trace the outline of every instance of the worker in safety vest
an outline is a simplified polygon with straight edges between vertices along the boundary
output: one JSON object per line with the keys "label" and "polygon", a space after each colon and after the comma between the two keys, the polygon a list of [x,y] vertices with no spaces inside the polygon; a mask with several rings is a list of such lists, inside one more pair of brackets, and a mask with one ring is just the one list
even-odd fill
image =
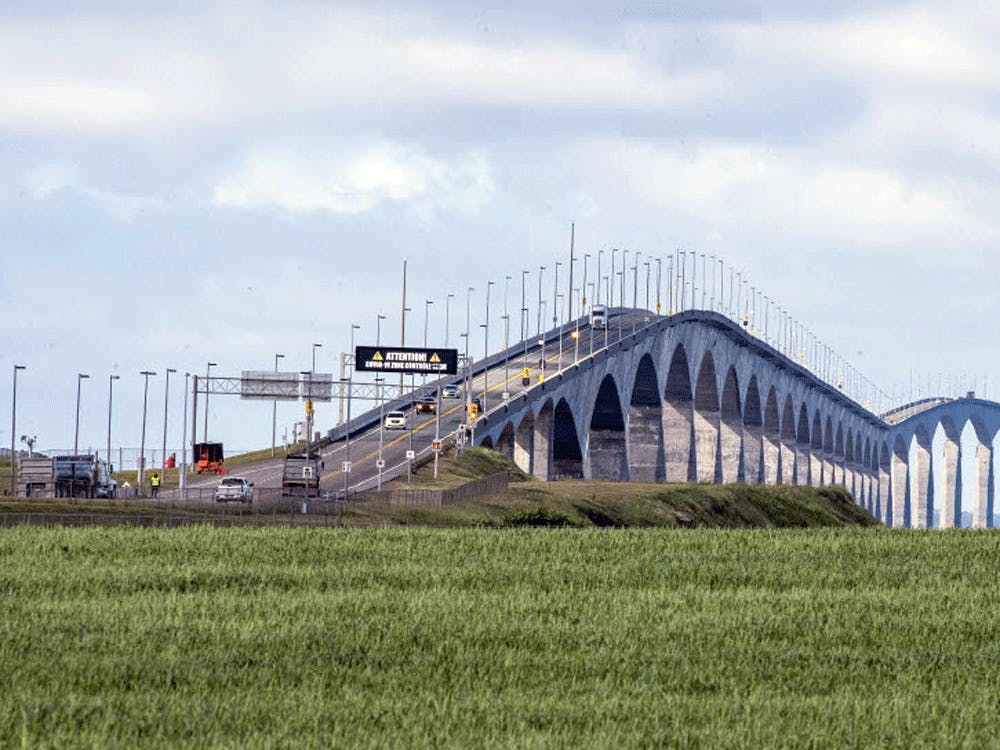
{"label": "worker in safety vest", "polygon": [[150,479],[151,495],[154,499],[157,497],[160,484],[160,478],[157,473],[153,473]]}

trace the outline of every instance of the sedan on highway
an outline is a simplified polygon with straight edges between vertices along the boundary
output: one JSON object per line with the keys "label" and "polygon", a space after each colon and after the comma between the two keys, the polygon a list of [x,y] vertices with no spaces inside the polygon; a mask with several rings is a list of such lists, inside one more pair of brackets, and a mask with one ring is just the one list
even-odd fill
{"label": "sedan on highway", "polygon": [[458,385],[452,384],[446,384],[442,390],[442,398],[454,398],[456,399],[461,397],[461,390]]}
{"label": "sedan on highway", "polygon": [[390,411],[385,415],[384,424],[385,429],[398,429],[405,430],[407,427],[407,417],[404,411]]}

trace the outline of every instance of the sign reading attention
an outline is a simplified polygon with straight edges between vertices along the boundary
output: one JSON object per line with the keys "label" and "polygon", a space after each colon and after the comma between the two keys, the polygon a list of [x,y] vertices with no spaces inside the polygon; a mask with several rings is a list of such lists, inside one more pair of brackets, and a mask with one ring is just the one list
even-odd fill
{"label": "sign reading attention", "polygon": [[355,352],[355,368],[359,371],[429,374],[456,374],[458,361],[457,349],[428,349],[418,348],[357,346]]}

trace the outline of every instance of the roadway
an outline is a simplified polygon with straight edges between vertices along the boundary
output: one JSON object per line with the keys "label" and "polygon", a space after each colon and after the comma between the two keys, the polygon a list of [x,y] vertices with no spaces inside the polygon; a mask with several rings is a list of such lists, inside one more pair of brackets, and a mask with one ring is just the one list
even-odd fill
{"label": "roadway", "polygon": [[[399,400],[385,401],[381,409],[376,405],[351,420],[352,430],[349,441],[343,436],[321,448],[325,468],[321,478],[321,496],[343,496],[346,484],[349,493],[374,489],[396,478],[406,476],[411,462],[406,455],[411,450],[416,462],[433,455],[432,442],[439,438],[445,448],[461,438],[461,425],[466,422],[466,387],[461,369],[459,374],[423,383],[423,376],[413,376],[414,388],[404,390],[402,400],[411,406],[405,408],[398,406]],[[511,398],[539,382],[539,361],[542,355],[541,337],[533,337],[526,346],[521,342],[487,359],[488,367],[475,373],[468,388],[473,396],[484,400],[486,412],[502,406],[504,391]],[[631,332],[654,314],[644,310],[615,310],[610,314],[607,329],[593,329],[585,323],[579,326],[577,338],[572,336],[572,323],[562,326],[560,355],[560,328],[544,333],[544,373],[549,376],[600,349],[608,342],[616,342],[621,335]],[[282,459],[269,459],[255,464],[242,465],[232,473],[248,478],[258,490],[281,487]],[[439,400],[440,412],[433,414],[417,414],[411,403],[424,392],[437,389],[445,383],[455,383],[462,389],[461,398]],[[409,430],[384,430],[380,414],[396,408],[407,413]],[[211,499],[207,490],[219,485],[221,476],[193,476],[187,485],[204,499]],[[529,387],[522,384],[522,370],[527,360],[531,375]],[[343,472],[342,465],[350,460],[351,472]],[[385,464],[380,472],[378,464],[380,455]],[[483,365],[473,362],[472,371]],[[362,387],[360,382],[353,385],[356,390]]]}

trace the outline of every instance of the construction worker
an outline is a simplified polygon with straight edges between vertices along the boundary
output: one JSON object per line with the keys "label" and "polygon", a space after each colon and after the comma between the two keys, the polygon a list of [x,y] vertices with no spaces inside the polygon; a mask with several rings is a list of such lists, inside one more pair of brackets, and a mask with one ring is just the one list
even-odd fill
{"label": "construction worker", "polygon": [[151,497],[155,499],[158,495],[158,491],[160,486],[160,478],[158,474],[154,472],[150,477]]}

